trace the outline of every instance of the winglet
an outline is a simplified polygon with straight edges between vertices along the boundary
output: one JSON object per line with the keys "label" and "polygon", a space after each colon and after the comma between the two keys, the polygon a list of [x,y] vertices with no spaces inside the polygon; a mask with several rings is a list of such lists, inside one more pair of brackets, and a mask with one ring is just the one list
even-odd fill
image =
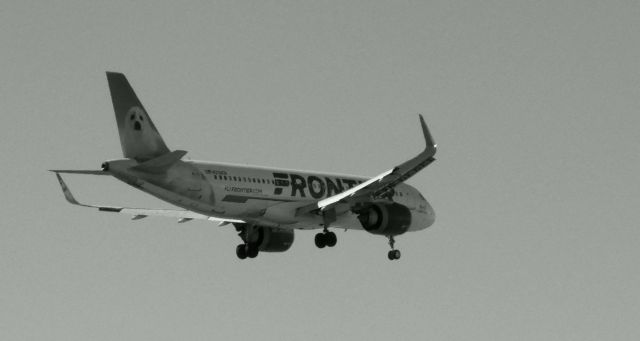
{"label": "winglet", "polygon": [[59,182],[63,192],[66,200],[72,204],[77,205],[81,205],[73,196],[71,192],[66,184],[63,180],[61,176],[56,171],[56,176]]}
{"label": "winglet", "polygon": [[431,155],[431,156],[435,155],[435,154],[437,150],[437,145],[434,141],[427,126],[423,117],[420,113],[419,116],[425,140],[426,145],[425,150],[426,153]]}

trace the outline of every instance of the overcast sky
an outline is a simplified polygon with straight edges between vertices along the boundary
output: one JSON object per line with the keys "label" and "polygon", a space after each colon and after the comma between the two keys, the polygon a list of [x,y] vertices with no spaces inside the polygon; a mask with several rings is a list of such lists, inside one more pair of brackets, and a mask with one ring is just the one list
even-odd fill
{"label": "overcast sky", "polygon": [[[457,340],[635,340],[640,338],[640,233],[637,214],[640,203],[640,3],[633,1],[347,1],[231,1],[227,2],[3,1],[0,7],[0,114],[2,174],[0,240],[0,340],[137,340],[142,339],[379,340],[402,339]],[[96,169],[104,160],[122,157],[105,75],[106,70],[125,72],[170,148],[189,150],[188,158],[373,176],[413,156],[424,147],[417,114],[422,112],[439,147],[436,161],[409,181],[432,203],[438,218],[430,229],[396,238],[404,257],[399,261],[387,261],[387,239],[362,232],[337,231],[338,245],[332,249],[316,249],[312,232],[300,232],[288,253],[262,254],[255,260],[238,261],[234,249],[240,241],[232,228],[196,221],[178,225],[175,220],[158,218],[131,221],[129,217],[72,206],[65,202],[54,176],[45,170],[53,168]],[[68,175],[68,183],[79,199],[95,203],[161,207],[168,206],[113,179]]]}

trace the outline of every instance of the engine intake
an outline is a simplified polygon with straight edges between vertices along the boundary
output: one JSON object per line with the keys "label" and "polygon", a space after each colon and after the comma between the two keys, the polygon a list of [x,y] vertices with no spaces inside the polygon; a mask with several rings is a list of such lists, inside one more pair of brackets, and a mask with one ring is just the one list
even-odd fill
{"label": "engine intake", "polygon": [[385,203],[374,203],[374,204],[359,214],[358,219],[365,230],[373,234],[379,235],[392,236],[403,234],[408,230],[411,224],[411,212],[406,206],[396,203],[387,204]]}

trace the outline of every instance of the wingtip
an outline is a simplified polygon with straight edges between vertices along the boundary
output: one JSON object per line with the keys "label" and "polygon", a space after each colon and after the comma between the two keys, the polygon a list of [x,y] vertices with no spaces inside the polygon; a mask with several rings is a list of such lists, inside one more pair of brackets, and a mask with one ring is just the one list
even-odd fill
{"label": "wingtip", "polygon": [[433,139],[431,134],[426,123],[422,114],[418,114],[423,132],[424,138],[425,138],[426,148],[432,155],[435,155],[437,149],[437,145]]}
{"label": "wingtip", "polygon": [[66,184],[58,172],[55,172],[57,178],[61,187],[66,200],[71,203],[76,205],[80,205],[79,203],[74,197]]}

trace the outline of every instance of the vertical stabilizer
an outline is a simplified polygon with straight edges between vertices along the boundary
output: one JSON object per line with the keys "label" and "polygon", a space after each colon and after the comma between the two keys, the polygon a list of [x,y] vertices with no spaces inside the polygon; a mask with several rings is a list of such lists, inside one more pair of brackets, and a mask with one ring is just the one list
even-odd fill
{"label": "vertical stabilizer", "polygon": [[107,77],[114,109],[123,153],[124,157],[144,161],[169,153],[169,150],[165,144],[155,126],[124,75],[120,73],[111,72],[107,72]]}

